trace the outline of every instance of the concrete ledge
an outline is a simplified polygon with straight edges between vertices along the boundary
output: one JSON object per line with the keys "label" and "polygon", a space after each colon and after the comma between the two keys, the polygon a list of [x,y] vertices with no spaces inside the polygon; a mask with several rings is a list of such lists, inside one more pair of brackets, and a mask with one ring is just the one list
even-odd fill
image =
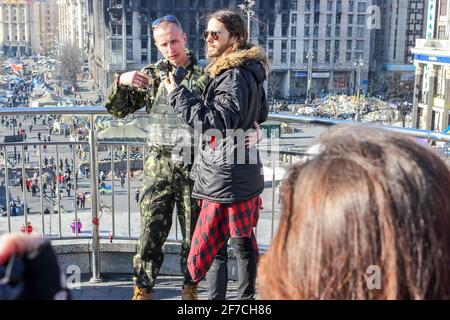
{"label": "concrete ledge", "polygon": [[[100,240],[100,273],[132,274],[133,270],[132,260],[136,252],[137,242],[134,240],[115,240],[111,243],[106,240]],[[74,266],[80,269],[82,274],[87,274],[92,273],[91,261],[92,259],[92,245],[90,239],[78,239],[74,240],[52,240],[51,242],[56,254],[62,270],[69,274],[73,274]],[[160,275],[166,275],[177,276],[181,275],[180,268],[180,258],[181,246],[179,242],[166,242],[163,247],[164,257],[164,261],[160,271]],[[233,249],[229,247],[228,252],[229,256],[228,263],[228,274],[230,280],[237,280],[237,272],[235,255]]]}

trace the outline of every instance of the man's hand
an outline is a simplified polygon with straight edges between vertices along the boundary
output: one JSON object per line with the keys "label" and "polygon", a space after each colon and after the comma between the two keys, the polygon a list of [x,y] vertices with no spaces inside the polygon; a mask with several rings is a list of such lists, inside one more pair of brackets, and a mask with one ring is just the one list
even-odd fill
{"label": "man's hand", "polygon": [[150,82],[150,77],[146,74],[142,72],[138,71],[130,71],[132,72],[128,72],[121,74],[118,81],[120,85],[125,85],[143,89],[147,88]]}
{"label": "man's hand", "polygon": [[245,138],[245,144],[247,148],[251,148],[263,139],[263,133],[261,129],[260,128],[259,124],[255,121],[254,123],[254,127],[255,131],[248,134]]}
{"label": "man's hand", "polygon": [[164,84],[168,93],[169,94],[178,87],[178,86],[172,73],[169,73],[165,80],[164,79]]}

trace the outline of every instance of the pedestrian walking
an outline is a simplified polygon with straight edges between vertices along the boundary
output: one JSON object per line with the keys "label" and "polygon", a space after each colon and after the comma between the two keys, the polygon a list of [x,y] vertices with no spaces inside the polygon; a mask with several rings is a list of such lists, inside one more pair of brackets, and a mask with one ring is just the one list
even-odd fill
{"label": "pedestrian walking", "polygon": [[139,204],[140,194],[140,193],[139,189],[136,189],[135,194],[135,200],[137,204]]}

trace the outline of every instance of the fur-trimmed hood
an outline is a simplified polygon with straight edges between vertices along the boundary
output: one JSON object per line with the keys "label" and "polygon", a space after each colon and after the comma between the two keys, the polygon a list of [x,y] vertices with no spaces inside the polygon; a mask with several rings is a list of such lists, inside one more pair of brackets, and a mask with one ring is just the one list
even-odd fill
{"label": "fur-trimmed hood", "polygon": [[221,73],[226,70],[231,68],[242,67],[247,69],[251,71],[255,76],[258,82],[263,82],[266,78],[269,71],[269,66],[267,57],[263,49],[257,46],[249,47],[251,48],[236,51],[226,54],[224,54],[214,61],[208,65],[207,70],[210,76],[214,78]]}

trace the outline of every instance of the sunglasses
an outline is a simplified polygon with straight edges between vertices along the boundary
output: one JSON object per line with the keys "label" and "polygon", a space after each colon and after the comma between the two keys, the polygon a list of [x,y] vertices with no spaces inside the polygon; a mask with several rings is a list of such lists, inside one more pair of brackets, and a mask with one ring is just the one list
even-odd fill
{"label": "sunglasses", "polygon": [[217,41],[221,32],[217,31],[208,31],[206,29],[203,33],[203,36],[204,40],[207,40],[210,35],[211,37],[214,41]]}
{"label": "sunglasses", "polygon": [[156,28],[158,26],[163,22],[165,21],[169,22],[173,22],[177,24],[181,27],[181,25],[177,18],[173,15],[166,15],[166,16],[156,19],[152,24],[152,29]]}

